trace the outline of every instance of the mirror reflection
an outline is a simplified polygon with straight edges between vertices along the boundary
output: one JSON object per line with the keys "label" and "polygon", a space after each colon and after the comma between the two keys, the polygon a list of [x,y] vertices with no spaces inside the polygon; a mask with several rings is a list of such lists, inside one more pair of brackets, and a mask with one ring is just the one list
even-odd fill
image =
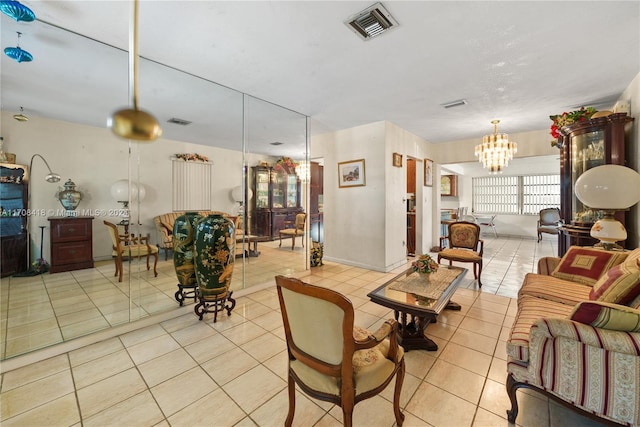
{"label": "mirror reflection", "polygon": [[[4,359],[156,314],[195,304],[193,298],[176,298],[178,280],[173,260],[173,229],[176,218],[186,211],[219,212],[232,221],[237,228],[231,288],[236,294],[256,285],[271,284],[275,275],[299,272],[308,267],[308,182],[299,165],[308,164],[307,117],[298,113],[152,61],[140,59],[140,105],[160,120],[164,136],[155,142],[142,144],[120,140],[106,128],[107,116],[128,104],[127,52],[35,20],[28,29],[34,61],[24,65],[2,56],[2,171],[23,166],[29,185],[23,202],[26,209],[14,219],[2,217],[1,337],[0,357]],[[71,215],[56,197],[69,179],[83,196]],[[5,271],[8,241],[19,238],[21,244],[18,271]],[[116,249],[119,235],[123,245],[138,245],[142,257],[125,257],[120,268]],[[21,26],[2,17],[2,36],[5,41]],[[55,74],[59,85],[51,88],[40,84],[43,73]],[[63,178],[58,184],[47,181],[48,165]],[[64,61],[72,44],[82,61]],[[34,271],[33,261],[46,262],[48,272]],[[3,209],[8,197],[17,192],[1,187]],[[36,159],[30,171],[26,165],[36,152],[47,164]],[[12,118],[21,108],[28,121],[19,121]],[[15,231],[4,221],[19,223]],[[207,314],[203,321],[213,321],[213,315]]]}

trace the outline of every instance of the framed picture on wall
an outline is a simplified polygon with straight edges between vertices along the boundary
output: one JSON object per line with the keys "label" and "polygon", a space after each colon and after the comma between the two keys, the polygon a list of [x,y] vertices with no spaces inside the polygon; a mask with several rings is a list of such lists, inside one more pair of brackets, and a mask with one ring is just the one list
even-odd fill
{"label": "framed picture on wall", "polygon": [[424,186],[428,186],[429,187],[433,186],[433,161],[430,159],[425,158],[424,161]]}
{"label": "framed picture on wall", "polygon": [[397,153],[393,153],[393,159],[392,163],[394,167],[402,167],[402,154]]}
{"label": "framed picture on wall", "polygon": [[340,188],[346,187],[365,186],[365,160],[362,159],[347,161],[338,163],[339,185]]}

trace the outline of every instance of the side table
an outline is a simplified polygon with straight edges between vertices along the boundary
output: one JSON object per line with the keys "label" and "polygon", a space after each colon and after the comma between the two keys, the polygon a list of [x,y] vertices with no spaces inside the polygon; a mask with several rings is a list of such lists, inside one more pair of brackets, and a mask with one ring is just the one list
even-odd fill
{"label": "side table", "polygon": [[76,270],[80,269],[93,268],[94,264],[92,250],[92,222],[95,217],[87,216],[78,216],[76,217],[49,217],[50,225],[50,236],[51,258],[50,272],[53,273]]}

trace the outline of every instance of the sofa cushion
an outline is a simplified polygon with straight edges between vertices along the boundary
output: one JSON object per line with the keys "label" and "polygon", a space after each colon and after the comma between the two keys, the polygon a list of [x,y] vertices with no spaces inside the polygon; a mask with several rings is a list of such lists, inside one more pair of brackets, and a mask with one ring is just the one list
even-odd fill
{"label": "sofa cushion", "polygon": [[608,270],[594,285],[589,296],[589,300],[594,300],[626,305],[631,302],[640,295],[640,267],[637,260],[633,260],[630,262],[626,261]]}
{"label": "sofa cushion", "polygon": [[608,251],[600,249],[584,247],[571,246],[562,258],[559,264],[551,274],[555,277],[585,284],[590,285],[594,285],[601,276],[608,270],[624,261],[629,253],[624,252]]}
{"label": "sofa cushion", "polygon": [[640,332],[640,311],[629,308],[621,305],[596,301],[584,301],[575,306],[569,317],[570,320],[593,326],[597,328],[619,331],[636,332]]}
{"label": "sofa cushion", "polygon": [[518,312],[515,319],[507,345],[507,352],[510,357],[517,361],[526,362],[529,360],[529,338],[530,328],[536,320],[543,318],[561,318],[566,319],[568,315],[572,312],[574,306],[539,298],[529,295],[522,295],[518,302]]}
{"label": "sofa cushion", "polygon": [[524,294],[573,306],[582,301],[589,299],[589,295],[591,290],[590,286],[581,284],[558,278],[541,274],[530,273],[526,274],[522,285],[518,293],[519,300]]}

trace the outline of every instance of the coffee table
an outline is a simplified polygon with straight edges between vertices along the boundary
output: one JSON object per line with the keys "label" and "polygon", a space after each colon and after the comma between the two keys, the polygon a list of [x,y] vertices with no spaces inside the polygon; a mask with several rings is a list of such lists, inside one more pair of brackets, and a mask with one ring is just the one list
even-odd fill
{"label": "coffee table", "polygon": [[399,342],[406,351],[414,349],[424,349],[435,352],[438,348],[437,344],[425,335],[425,329],[429,323],[436,321],[438,315],[444,309],[460,310],[461,306],[450,301],[453,294],[466,274],[467,269],[453,266],[440,265],[440,268],[426,279],[421,276],[410,268],[395,277],[368,294],[371,301],[394,310],[394,317],[399,323]]}

